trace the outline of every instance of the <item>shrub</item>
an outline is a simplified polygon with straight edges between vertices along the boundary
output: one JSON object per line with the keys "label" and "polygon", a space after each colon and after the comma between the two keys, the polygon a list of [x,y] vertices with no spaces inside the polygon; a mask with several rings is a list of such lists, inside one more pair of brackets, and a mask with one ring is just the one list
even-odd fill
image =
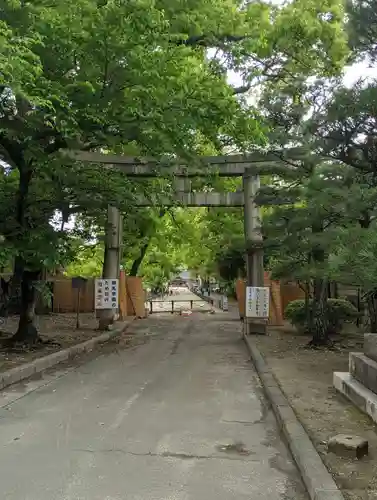
{"label": "shrub", "polygon": [[[353,304],[347,300],[339,299],[328,299],[326,305],[329,324],[328,334],[333,334],[340,333],[345,323],[351,323],[356,321],[357,317],[359,317],[359,312]],[[296,327],[299,332],[304,333],[308,333],[308,318],[304,300],[295,300],[288,304],[285,310],[285,317],[290,321],[292,325]],[[313,301],[309,300],[309,307],[312,308]]]}

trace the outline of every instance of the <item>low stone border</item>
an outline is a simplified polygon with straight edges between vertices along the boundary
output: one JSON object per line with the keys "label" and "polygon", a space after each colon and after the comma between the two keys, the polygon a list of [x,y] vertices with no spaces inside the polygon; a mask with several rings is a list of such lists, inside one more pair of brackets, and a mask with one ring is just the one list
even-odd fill
{"label": "low stone border", "polygon": [[333,478],[326,468],[313,444],[305,430],[301,424],[262,355],[250,336],[243,336],[257,372],[261,380],[265,393],[271,404],[280,429],[288,444],[290,450],[299,470],[311,500],[344,500],[344,496],[338,488]]}
{"label": "low stone border", "polygon": [[42,357],[0,373],[0,391],[6,387],[30,377],[69,359],[78,354],[91,351],[96,345],[104,343],[124,332],[134,319],[134,317],[128,321],[123,321],[118,325],[114,329],[92,338],[84,342],[80,343],[59,351]]}

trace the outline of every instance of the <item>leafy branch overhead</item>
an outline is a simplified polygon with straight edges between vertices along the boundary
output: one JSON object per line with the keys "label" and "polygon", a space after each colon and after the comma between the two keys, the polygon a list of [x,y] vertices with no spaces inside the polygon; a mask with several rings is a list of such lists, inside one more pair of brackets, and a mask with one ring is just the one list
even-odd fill
{"label": "leafy branch overhead", "polygon": [[[296,77],[327,76],[338,74],[347,55],[346,37],[343,32],[343,14],[341,2],[337,0],[296,0],[286,5],[274,6],[267,2],[240,3],[236,0],[198,0],[189,3],[161,0],[102,1],[92,0],[62,0],[23,2],[16,0],[4,0],[1,7],[0,38],[0,157],[6,164],[0,179],[0,192],[6,202],[0,205],[0,231],[15,256],[14,283],[32,282],[45,265],[52,267],[72,252],[71,233],[63,228],[72,215],[89,227],[101,225],[105,206],[110,202],[120,208],[129,227],[137,225],[129,214],[137,214],[143,219],[145,213],[136,210],[134,202],[140,192],[157,201],[172,190],[168,180],[135,184],[117,172],[73,162],[59,153],[63,149],[105,151],[123,154],[194,158],[208,150],[212,154],[225,153],[231,149],[243,152],[265,145],[268,125],[255,104],[239,93],[263,82],[294,81]],[[229,70],[238,71],[241,86],[236,90],[226,81]],[[147,214],[148,228],[155,227],[153,211]],[[148,229],[142,236],[143,241],[150,239],[153,231]],[[61,219],[58,229],[52,222],[58,212]],[[142,243],[153,249],[153,241]]]}

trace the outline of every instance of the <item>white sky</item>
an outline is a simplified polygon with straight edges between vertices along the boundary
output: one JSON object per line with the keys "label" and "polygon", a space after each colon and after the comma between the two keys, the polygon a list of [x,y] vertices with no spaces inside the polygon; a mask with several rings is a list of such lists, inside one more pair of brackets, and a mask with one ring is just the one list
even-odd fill
{"label": "white sky", "polygon": [[[359,63],[351,66],[345,67],[343,81],[345,86],[352,87],[358,80],[362,78],[371,79],[377,79],[377,66],[370,67],[367,63]],[[235,87],[242,86],[242,81],[240,75],[233,71],[228,71],[228,83]]]}
{"label": "white sky", "polygon": [[377,66],[369,67],[367,63],[359,63],[345,69],[344,78],[343,77],[344,84],[348,87],[352,86],[361,78],[373,79],[377,79]]}

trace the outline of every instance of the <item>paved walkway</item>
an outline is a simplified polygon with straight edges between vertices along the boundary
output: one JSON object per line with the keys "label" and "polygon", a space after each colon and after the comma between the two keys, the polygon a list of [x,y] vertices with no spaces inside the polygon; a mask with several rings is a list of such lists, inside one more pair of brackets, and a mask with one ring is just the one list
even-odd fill
{"label": "paved walkway", "polygon": [[196,313],[189,317],[158,315],[135,323],[132,329],[141,340],[138,347],[123,350],[119,347],[69,372],[59,372],[39,382],[40,387],[35,390],[36,382],[10,389],[0,399],[0,482],[3,500],[303,500],[307,499],[297,472],[278,434],[275,421],[262,393],[259,381],[251,365],[239,331],[239,322],[230,320],[226,313],[206,314]]}

